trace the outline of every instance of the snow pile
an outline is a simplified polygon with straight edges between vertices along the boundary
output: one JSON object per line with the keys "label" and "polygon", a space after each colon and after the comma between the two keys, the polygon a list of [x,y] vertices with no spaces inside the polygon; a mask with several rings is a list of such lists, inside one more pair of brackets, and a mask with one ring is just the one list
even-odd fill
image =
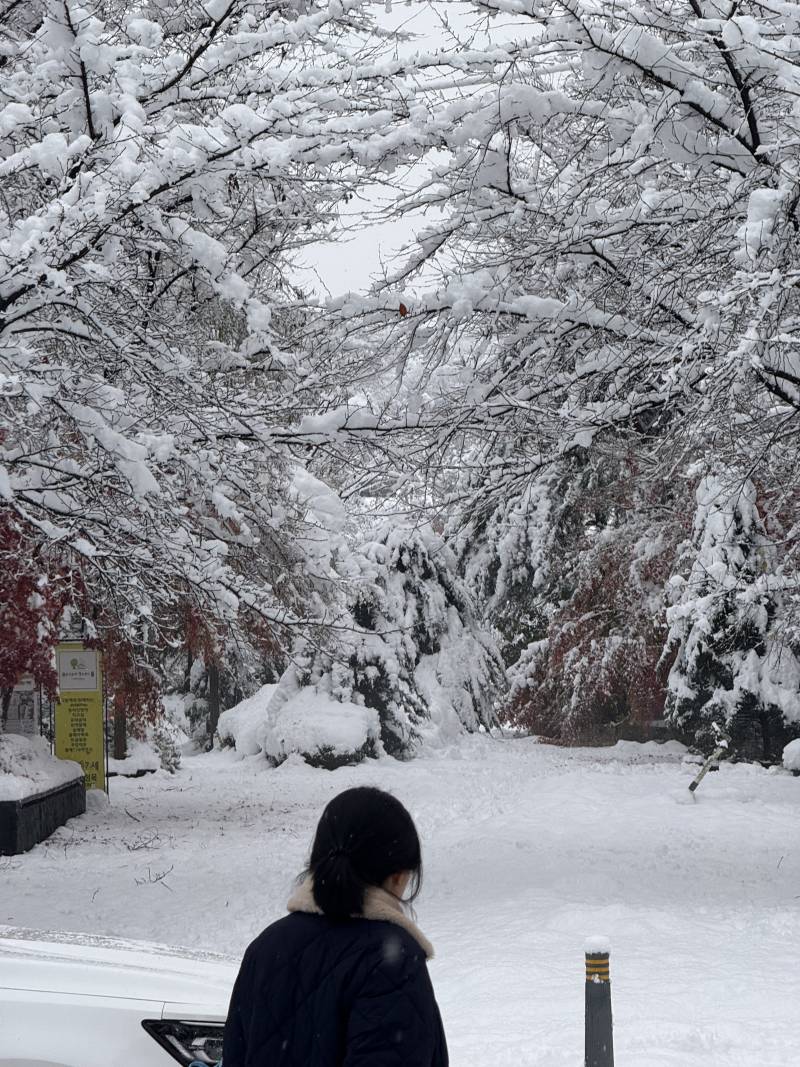
{"label": "snow pile", "polygon": [[76,762],[58,759],[51,754],[49,745],[43,738],[0,733],[0,801],[17,800],[60,787],[84,777],[83,768]]}
{"label": "snow pile", "polygon": [[609,938],[604,935],[592,935],[585,940],[584,947],[584,952],[591,955],[606,954],[610,954],[611,946]]}
{"label": "snow pile", "polygon": [[800,737],[787,744],[783,751],[783,766],[788,770],[800,775]]}
{"label": "snow pile", "polygon": [[118,775],[130,777],[136,777],[145,773],[157,771],[161,766],[161,760],[159,755],[148,742],[132,738],[128,740],[126,758],[121,760],[109,758],[108,763],[108,769],[109,775]]}
{"label": "snow pile", "polygon": [[261,687],[257,692],[221,714],[217,725],[217,737],[223,747],[234,747],[238,755],[245,756],[255,755],[263,749],[258,737],[263,731],[267,713],[267,708],[277,687],[275,684],[268,684]]}
{"label": "snow pile", "polygon": [[355,763],[378,754],[379,718],[375,709],[349,702],[340,702],[313,687],[306,687],[271,712],[267,726],[261,731],[260,744],[267,758],[276,766],[282,763],[291,755],[298,754],[309,764],[329,769]]}

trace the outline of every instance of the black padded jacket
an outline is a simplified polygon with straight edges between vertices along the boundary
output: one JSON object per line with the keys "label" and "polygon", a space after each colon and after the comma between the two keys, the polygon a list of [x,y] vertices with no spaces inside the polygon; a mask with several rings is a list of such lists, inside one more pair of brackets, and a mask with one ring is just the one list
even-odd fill
{"label": "black padded jacket", "polygon": [[448,1058],[445,1038],[425,959],[433,952],[420,932],[380,889],[369,892],[362,917],[335,923],[317,912],[308,884],[289,901],[292,913],[269,926],[246,950],[233,992],[224,1035],[223,1067],[447,1067]]}

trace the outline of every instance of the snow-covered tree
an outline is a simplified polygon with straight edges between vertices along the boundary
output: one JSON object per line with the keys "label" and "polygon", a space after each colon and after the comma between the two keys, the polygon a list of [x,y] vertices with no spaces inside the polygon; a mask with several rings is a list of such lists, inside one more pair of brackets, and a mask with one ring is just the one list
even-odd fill
{"label": "snow-covered tree", "polygon": [[[436,481],[442,508],[458,512],[477,559],[488,559],[486,603],[504,629],[508,662],[529,642],[547,640],[534,675],[565,681],[565,690],[545,702],[556,716],[593,691],[601,697],[613,661],[613,705],[624,692],[624,668],[633,647],[645,648],[651,687],[645,703],[654,711],[663,688],[650,669],[666,625],[655,572],[635,599],[628,578],[655,544],[659,574],[666,582],[687,504],[658,499],[658,485],[686,484],[697,458],[749,473],[766,502],[798,482],[793,455],[800,398],[798,263],[800,176],[797,165],[800,7],[747,0],[661,0],[648,4],[611,0],[477,0],[476,10],[514,15],[516,32],[499,34],[461,83],[455,73],[445,102],[419,120],[425,138],[437,137],[443,153],[399,209],[426,214],[409,257],[370,298],[342,300],[344,329],[391,351],[415,406],[416,444],[427,439],[425,489]],[[595,471],[619,441],[633,460],[631,499],[651,502],[640,530],[620,513],[608,528],[581,516],[564,565],[550,572],[567,578],[564,589],[541,589],[541,554],[558,524],[541,489],[586,453]],[[789,523],[784,522],[769,563],[787,591],[776,609],[776,627],[787,633],[797,571]],[[549,658],[559,646],[589,671],[555,670]],[[493,600],[493,585],[514,590],[513,603]],[[583,567],[596,553],[609,578]],[[623,633],[616,658],[606,655]]]}
{"label": "snow-covered tree", "polygon": [[347,589],[352,631],[340,637],[335,646],[315,647],[306,641],[278,688],[293,696],[299,687],[311,686],[339,701],[361,704],[378,711],[381,743],[388,754],[402,758],[412,755],[418,741],[428,733],[441,739],[455,736],[462,731],[491,727],[495,720],[494,706],[503,678],[502,663],[490,632],[481,627],[463,581],[457,575],[455,554],[429,526],[408,527],[393,525],[384,527],[352,553]]}
{"label": "snow-covered tree", "polygon": [[670,638],[678,652],[669,676],[668,715],[679,730],[707,749],[714,748],[714,725],[723,726],[731,737],[733,750],[744,758],[778,760],[790,734],[800,734],[800,650],[786,641],[776,622],[781,596],[772,543],[767,536],[752,481],[727,473],[704,476],[698,488],[693,542],[690,550],[691,568],[687,578],[673,577],[676,604],[669,610]]}
{"label": "snow-covered tree", "polygon": [[[392,276],[391,303],[403,302],[402,331],[436,336],[451,365],[451,423],[489,435],[529,421],[540,446],[585,439],[605,425],[650,425],[667,411],[686,420],[701,411],[713,418],[736,403],[744,415],[743,389],[753,390],[751,413],[772,422],[798,411],[798,358],[791,342],[799,309],[796,281],[800,187],[794,148],[800,124],[795,105],[800,79],[796,44],[800,15],[794,5],[713,0],[663,0],[647,5],[606,0],[483,0],[477,7],[527,16],[530,31],[486,54],[484,93],[475,88],[436,110],[433,127],[449,154],[406,205],[430,213],[412,258]],[[515,460],[520,472],[531,458],[524,453]]]}
{"label": "snow-covered tree", "polygon": [[54,694],[57,684],[54,649],[59,640],[59,623],[74,594],[73,576],[60,567],[58,557],[38,550],[39,546],[33,531],[11,513],[0,509],[0,731],[4,725],[13,690],[22,675],[27,673],[50,694]]}
{"label": "snow-covered tree", "polygon": [[667,670],[661,656],[667,632],[664,590],[684,530],[681,485],[672,487],[638,469],[636,457],[618,440],[607,440],[602,448],[574,451],[561,463],[544,470],[519,497],[495,506],[489,517],[460,524],[461,564],[488,617],[504,637],[503,648],[510,685],[502,701],[503,718],[538,734],[569,740],[610,736],[612,726],[640,730],[662,715]]}
{"label": "snow-covered tree", "polygon": [[368,4],[357,0],[254,2],[250,0],[83,0],[42,0],[32,4],[6,4],[0,33],[0,406],[0,503],[4,528],[17,521],[67,569],[80,573],[86,605],[96,608],[98,632],[113,630],[142,650],[180,645],[186,614],[202,620],[217,648],[243,625],[289,645],[293,632],[326,618],[326,583],[316,584],[303,544],[310,533],[290,490],[297,463],[311,445],[347,436],[350,411],[334,412],[322,425],[310,418],[335,395],[348,398],[344,366],[325,366],[296,341],[306,316],[288,271],[293,252],[330,230],[339,207],[364,180],[416,148],[395,66],[378,61]]}

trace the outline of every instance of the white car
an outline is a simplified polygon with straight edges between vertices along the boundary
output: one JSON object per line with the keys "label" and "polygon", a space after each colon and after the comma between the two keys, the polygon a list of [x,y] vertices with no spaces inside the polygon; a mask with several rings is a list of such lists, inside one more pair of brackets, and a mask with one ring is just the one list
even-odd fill
{"label": "white car", "polygon": [[175,1062],[213,1064],[221,1058],[223,1026],[238,962],[222,955],[82,934],[46,933],[0,926],[0,1067],[175,1067]]}

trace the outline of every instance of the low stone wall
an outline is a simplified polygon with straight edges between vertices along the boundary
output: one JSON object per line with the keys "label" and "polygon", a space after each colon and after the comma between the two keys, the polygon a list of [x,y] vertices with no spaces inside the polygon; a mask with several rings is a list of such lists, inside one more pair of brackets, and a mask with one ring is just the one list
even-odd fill
{"label": "low stone wall", "polygon": [[15,855],[28,851],[35,845],[48,837],[69,819],[84,813],[86,809],[86,793],[84,780],[80,778],[56,788],[21,799],[0,802],[0,855]]}

